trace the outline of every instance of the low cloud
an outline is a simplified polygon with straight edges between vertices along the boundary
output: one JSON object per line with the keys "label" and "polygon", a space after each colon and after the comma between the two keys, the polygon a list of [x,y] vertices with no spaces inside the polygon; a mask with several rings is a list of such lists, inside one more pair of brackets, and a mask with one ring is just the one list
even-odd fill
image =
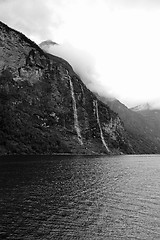
{"label": "low cloud", "polygon": [[64,43],[59,45],[54,42],[50,40],[40,43],[40,47],[44,50],[49,53],[60,57],[66,60],[70,63],[74,70],[80,77],[81,79],[88,88],[92,91],[96,92],[105,94],[110,95],[104,89],[104,87],[100,84],[98,80],[100,75],[96,72],[95,61],[91,54],[87,53],[86,51],[75,48],[74,46],[67,42]]}
{"label": "low cloud", "polygon": [[[19,0],[0,0],[0,19],[10,26],[17,30],[22,32],[38,44],[42,41],[49,39],[57,40],[62,34],[62,44],[48,47],[47,51],[53,54],[61,57],[67,60],[72,66],[74,70],[91,91],[95,91],[99,93],[108,94],[107,90],[104,89],[104,85],[99,82],[99,74],[96,70],[95,56],[92,56],[91,51],[91,45],[95,48],[94,43],[99,35],[97,32],[97,26],[92,18],[95,18],[96,10],[96,5],[100,0],[48,0],[44,1],[40,0],[29,0],[25,1]],[[84,50],[76,48],[77,44],[81,45]],[[85,26],[90,18],[91,13],[91,18],[88,27]],[[89,30],[91,35],[89,39],[88,36]],[[93,34],[93,41],[90,41],[90,39]],[[101,0],[103,4],[106,0]],[[85,49],[90,48],[88,52]],[[95,37],[92,32],[96,33]],[[94,25],[94,32],[92,26],[92,25]],[[74,40],[74,46],[72,43]]]}
{"label": "low cloud", "polygon": [[61,25],[62,21],[61,17],[58,13],[57,9],[58,5],[57,1],[54,0],[54,4],[52,4],[52,0],[48,0],[44,1],[40,0],[29,0],[25,1],[19,0],[0,0],[0,20],[12,27],[22,32],[35,41],[42,41],[42,39],[51,37],[51,29],[55,29]]}

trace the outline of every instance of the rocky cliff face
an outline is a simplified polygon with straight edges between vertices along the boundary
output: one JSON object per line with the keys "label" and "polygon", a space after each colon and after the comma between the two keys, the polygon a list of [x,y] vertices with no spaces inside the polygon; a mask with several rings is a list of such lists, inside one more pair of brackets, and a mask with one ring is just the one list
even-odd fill
{"label": "rocky cliff face", "polygon": [[37,45],[20,33],[8,27],[4,24],[0,22],[0,114],[0,154],[44,154],[67,153],[79,154],[120,153],[131,153],[133,152],[122,123],[117,114],[110,110],[110,108],[96,98],[86,87],[75,73],[72,68],[66,61],[62,59],[43,52]]}

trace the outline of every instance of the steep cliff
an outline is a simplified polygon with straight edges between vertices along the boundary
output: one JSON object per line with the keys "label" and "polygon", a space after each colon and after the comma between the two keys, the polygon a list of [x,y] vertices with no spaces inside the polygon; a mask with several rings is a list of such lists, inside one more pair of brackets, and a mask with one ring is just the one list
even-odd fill
{"label": "steep cliff", "polygon": [[43,52],[37,45],[20,33],[12,29],[0,22],[0,114],[0,154],[44,154],[67,153],[79,154],[120,153],[131,153],[133,152],[122,123],[117,114],[110,110],[110,108],[96,98],[94,94],[89,91],[80,79],[74,72],[72,68],[65,60]]}

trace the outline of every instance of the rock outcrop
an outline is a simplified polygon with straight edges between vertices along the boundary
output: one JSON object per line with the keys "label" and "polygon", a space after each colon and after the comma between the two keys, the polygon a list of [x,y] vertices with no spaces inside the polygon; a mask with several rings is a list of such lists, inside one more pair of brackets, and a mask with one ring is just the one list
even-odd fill
{"label": "rock outcrop", "polygon": [[133,151],[122,122],[117,114],[111,111],[109,107],[97,99],[95,95],[87,89],[81,80],[66,61],[58,57],[43,52],[37,45],[22,34],[12,29],[0,22],[0,114],[0,154],[56,154],[60,153],[77,154],[99,154],[104,153],[108,154],[117,153],[132,153]]}

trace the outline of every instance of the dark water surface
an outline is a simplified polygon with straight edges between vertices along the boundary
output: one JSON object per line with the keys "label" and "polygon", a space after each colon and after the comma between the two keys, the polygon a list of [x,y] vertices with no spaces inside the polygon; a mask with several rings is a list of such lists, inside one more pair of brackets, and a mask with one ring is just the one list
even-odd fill
{"label": "dark water surface", "polygon": [[68,240],[77,239],[83,240],[124,239],[160,239],[160,155],[145,155],[141,156],[93,157],[53,156],[48,157],[44,156],[36,157],[8,157],[0,159],[0,239],[17,239],[21,240],[48,239]]}

